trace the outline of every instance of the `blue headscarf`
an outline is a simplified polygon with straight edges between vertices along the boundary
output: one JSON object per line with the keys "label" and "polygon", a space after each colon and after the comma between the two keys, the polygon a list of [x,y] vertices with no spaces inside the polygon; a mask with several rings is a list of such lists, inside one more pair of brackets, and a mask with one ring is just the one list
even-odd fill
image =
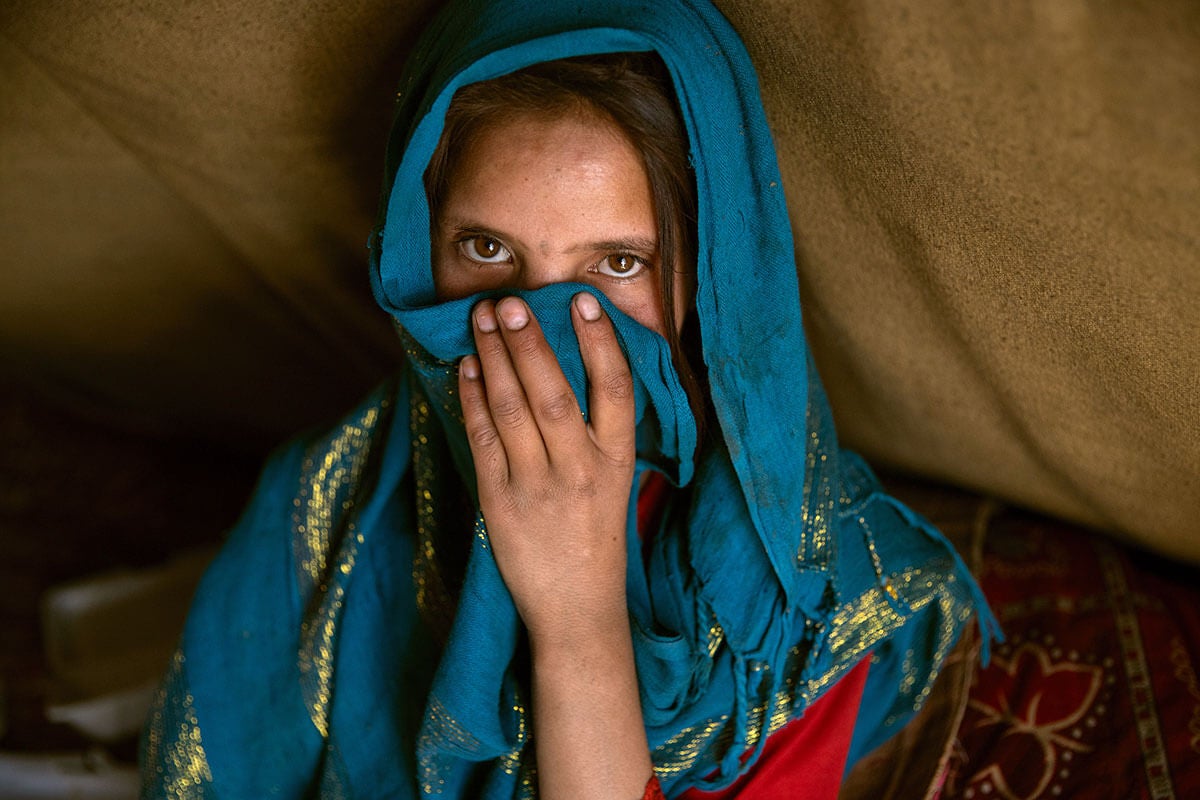
{"label": "blue headscarf", "polygon": [[[783,191],[751,64],[729,23],[707,2],[456,2],[435,21],[409,60],[390,146],[381,225],[372,247],[372,280],[377,300],[395,319],[409,355],[399,379],[382,388],[330,433],[285,447],[265,471],[254,500],[201,586],[170,673],[155,705],[144,750],[147,797],[289,796],[374,797],[524,797],[536,792],[518,616],[494,562],[482,518],[461,522],[456,508],[474,495],[474,478],[455,390],[455,362],[473,349],[467,314],[479,297],[438,304],[432,284],[429,215],[422,179],[455,89],[542,61],[607,52],[656,51],[670,72],[686,127],[699,199],[695,306],[719,436],[696,457],[696,426],[665,341],[598,296],[614,323],[635,377],[640,471],[654,468],[684,487],[646,553],[639,544],[631,493],[627,592],[643,710],[656,771],[667,793],[726,786],[756,760],[764,742],[863,658],[873,658],[850,757],[852,763],[900,727],[926,697],[944,659],[972,614],[995,626],[962,562],[934,528],[883,492],[861,459],[840,449],[800,323],[797,279]],[[567,311],[571,296],[590,287],[563,283],[524,293],[585,409],[584,372]],[[455,543],[468,550],[459,580],[445,558]]]}

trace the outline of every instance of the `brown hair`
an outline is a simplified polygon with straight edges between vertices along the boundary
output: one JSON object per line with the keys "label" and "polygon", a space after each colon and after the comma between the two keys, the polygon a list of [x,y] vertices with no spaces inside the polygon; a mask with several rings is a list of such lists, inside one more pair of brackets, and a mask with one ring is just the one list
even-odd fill
{"label": "brown hair", "polygon": [[[696,192],[687,150],[688,142],[668,72],[660,59],[652,53],[619,53],[542,62],[494,79],[464,86],[455,93],[447,113],[442,135],[423,178],[434,225],[453,170],[452,160],[469,146],[476,131],[488,124],[532,113],[552,117],[591,112],[611,121],[624,133],[640,156],[649,181],[658,225],[659,268],[694,273],[696,261]],[[703,433],[707,392],[703,390],[698,332],[693,314],[688,316],[680,336],[675,313],[674,282],[669,274],[662,274],[660,300],[668,340],[698,425]]]}

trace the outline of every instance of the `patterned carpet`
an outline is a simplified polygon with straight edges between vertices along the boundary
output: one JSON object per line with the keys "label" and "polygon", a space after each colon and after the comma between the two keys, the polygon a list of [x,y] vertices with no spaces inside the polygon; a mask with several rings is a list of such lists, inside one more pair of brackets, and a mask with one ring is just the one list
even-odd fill
{"label": "patterned carpet", "polygon": [[989,523],[984,552],[983,588],[1007,635],[987,668],[977,672],[952,759],[944,798],[1020,800],[1043,797],[1168,799],[1200,797],[1200,684],[1196,678],[1200,646],[1200,573],[1120,546],[1081,529],[1028,514],[1008,510]]}

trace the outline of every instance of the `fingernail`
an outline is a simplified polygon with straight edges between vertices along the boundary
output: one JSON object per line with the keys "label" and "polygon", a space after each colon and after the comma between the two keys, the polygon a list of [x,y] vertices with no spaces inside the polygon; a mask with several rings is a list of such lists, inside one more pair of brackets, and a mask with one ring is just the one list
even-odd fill
{"label": "fingernail", "polygon": [[494,314],[494,310],[491,303],[486,302],[480,304],[475,311],[475,318],[476,324],[479,330],[485,333],[490,333],[497,330],[497,324]]}
{"label": "fingernail", "polygon": [[478,359],[472,355],[468,355],[461,360],[459,365],[460,373],[469,380],[475,380],[479,378],[480,371]]}
{"label": "fingernail", "polygon": [[601,315],[601,308],[596,298],[592,295],[585,292],[575,295],[575,301],[576,307],[582,317],[588,321],[594,321],[599,319]]}
{"label": "fingernail", "polygon": [[497,312],[504,326],[510,330],[520,330],[528,323],[529,317],[524,303],[514,298],[506,298],[497,305]]}

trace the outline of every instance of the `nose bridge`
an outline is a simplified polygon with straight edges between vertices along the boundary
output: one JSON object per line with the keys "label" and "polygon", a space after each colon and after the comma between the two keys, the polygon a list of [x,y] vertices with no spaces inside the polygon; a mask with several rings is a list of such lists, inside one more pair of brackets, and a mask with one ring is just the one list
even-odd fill
{"label": "nose bridge", "polygon": [[572,281],[576,279],[570,256],[549,252],[536,252],[528,255],[521,265],[518,276],[519,288],[526,290],[536,289],[552,284]]}

